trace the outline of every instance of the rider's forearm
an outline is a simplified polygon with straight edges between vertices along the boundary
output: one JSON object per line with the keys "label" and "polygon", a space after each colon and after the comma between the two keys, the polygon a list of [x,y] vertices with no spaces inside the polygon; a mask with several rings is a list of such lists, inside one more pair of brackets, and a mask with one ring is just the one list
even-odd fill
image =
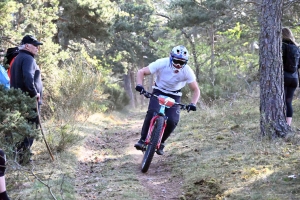
{"label": "rider's forearm", "polygon": [[138,69],[136,80],[136,84],[144,85],[143,84],[143,80],[145,75],[144,74],[143,70],[141,68],[139,71]]}
{"label": "rider's forearm", "polygon": [[139,71],[138,69],[136,83],[137,84],[143,85],[143,80],[146,75],[150,75],[151,73],[149,69],[149,67],[145,67],[141,69]]}
{"label": "rider's forearm", "polygon": [[191,103],[196,104],[198,101],[200,97],[200,89],[197,89],[193,91],[192,100],[191,98]]}

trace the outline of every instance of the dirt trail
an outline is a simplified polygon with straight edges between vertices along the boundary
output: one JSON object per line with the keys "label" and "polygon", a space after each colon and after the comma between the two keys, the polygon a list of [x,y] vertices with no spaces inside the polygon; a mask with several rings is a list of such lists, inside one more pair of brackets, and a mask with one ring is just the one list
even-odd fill
{"label": "dirt trail", "polygon": [[[171,167],[167,164],[166,159],[168,159],[168,151],[162,156],[155,155],[151,164],[150,168],[147,173],[142,173],[140,168],[143,155],[141,151],[137,151],[134,147],[134,143],[138,140],[142,122],[142,115],[140,114],[131,114],[128,118],[118,122],[118,125],[113,125],[113,121],[110,128],[104,128],[104,131],[95,124],[90,123],[85,131],[92,133],[85,140],[84,145],[80,149],[80,153],[78,157],[78,169],[76,173],[76,192],[79,199],[136,199],[169,200],[178,199],[182,194],[180,177],[176,177],[172,172]],[[130,194],[124,195],[125,191],[132,193],[137,192],[136,197],[133,193],[131,198]],[[95,115],[93,121],[99,120]],[[109,131],[111,134],[102,134]],[[134,188],[131,192],[130,188]],[[127,180],[124,184],[124,180]]]}
{"label": "dirt trail", "polygon": [[[181,194],[181,181],[179,178],[173,177],[170,167],[169,167],[164,164],[164,160],[167,159],[167,153],[163,156],[159,156],[155,154],[153,160],[149,169],[147,173],[140,172],[140,167],[142,160],[143,155],[141,152],[140,155],[135,155],[134,161],[135,160],[139,162],[136,162],[137,167],[135,170],[137,171],[138,177],[140,183],[149,193],[151,197],[150,199],[156,200],[160,200],[164,199],[169,200],[174,199],[178,199]],[[133,141],[130,146],[133,147],[134,143]]]}

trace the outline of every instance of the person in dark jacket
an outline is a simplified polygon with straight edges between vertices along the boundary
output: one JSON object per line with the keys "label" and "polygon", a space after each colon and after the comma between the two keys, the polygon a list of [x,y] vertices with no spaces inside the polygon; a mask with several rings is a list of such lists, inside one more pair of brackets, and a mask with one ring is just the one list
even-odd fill
{"label": "person in dark jacket", "polygon": [[[36,62],[34,57],[38,54],[39,46],[43,44],[34,37],[30,35],[26,35],[22,40],[19,49],[19,53],[16,57],[11,67],[11,78],[10,82],[11,88],[20,89],[24,92],[27,92],[31,98],[36,98],[38,102],[39,108],[42,103],[42,94],[43,86],[42,82],[40,69]],[[33,138],[25,138],[23,143],[18,146],[18,151],[28,149],[32,146],[33,142]],[[31,123],[35,123],[37,127],[39,123],[38,116],[27,120]]]}
{"label": "person in dark jacket", "polygon": [[6,165],[6,159],[4,151],[1,148],[0,150],[0,200],[9,200],[9,198],[6,191],[5,175]]}
{"label": "person in dark jacket", "polygon": [[[286,70],[284,70],[284,90],[285,94],[286,114],[286,121],[289,126],[291,126],[292,121],[293,111],[292,102],[295,90],[296,90],[299,78],[298,75],[298,69],[294,72],[290,72]],[[287,55],[290,51],[288,50],[289,46],[289,44],[297,46],[299,45],[295,42],[295,39],[291,30],[290,29],[286,27],[282,29],[282,56],[284,68],[285,68],[285,63],[287,63],[286,60],[288,56]],[[299,68],[299,52],[298,55],[291,56],[295,58],[294,66],[293,67]]]}

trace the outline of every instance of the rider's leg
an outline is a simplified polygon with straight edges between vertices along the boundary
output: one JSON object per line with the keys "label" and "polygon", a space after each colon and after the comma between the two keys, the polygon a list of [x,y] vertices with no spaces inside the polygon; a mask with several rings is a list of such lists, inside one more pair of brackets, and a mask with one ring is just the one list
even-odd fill
{"label": "rider's leg", "polygon": [[156,113],[158,113],[154,110],[148,110],[144,121],[141,133],[141,138],[139,139],[145,141],[145,140],[147,136],[148,131],[150,124],[150,122],[152,118],[155,114]]}
{"label": "rider's leg", "polygon": [[[166,115],[168,118],[167,122],[167,126],[166,127],[162,138],[161,145],[158,151],[157,152],[158,155],[162,155],[164,154],[163,150],[165,146],[165,142],[167,139],[169,137],[176,127],[179,121],[180,117],[180,108],[179,106],[176,106],[166,109]],[[178,96],[172,96],[172,98],[174,98],[176,102],[180,102],[180,99],[182,99]]]}
{"label": "rider's leg", "polygon": [[178,121],[169,120],[168,118],[167,123],[167,125],[165,129],[164,134],[162,138],[162,141],[160,142],[164,143],[171,134],[175,129],[178,123]]}
{"label": "rider's leg", "polygon": [[[163,137],[161,142],[164,143],[166,140],[174,130],[176,127],[179,121],[180,117],[180,107],[178,106],[173,106],[173,107],[166,109],[166,111],[165,113],[168,118],[167,123],[167,125],[165,129]],[[174,98],[176,102],[180,102],[181,101],[181,97],[179,96],[174,96],[173,94],[172,98]]]}
{"label": "rider's leg", "polygon": [[170,135],[176,127],[178,122],[170,121],[172,120],[167,120],[167,125],[165,129],[163,137],[161,143],[160,147],[157,151],[156,153],[159,155],[163,155],[164,153],[163,148],[164,150],[166,138],[167,139]]}
{"label": "rider's leg", "polygon": [[[150,124],[150,122],[153,116],[159,111],[159,107],[160,107],[157,99],[155,98],[150,98],[150,100],[147,113],[143,124],[141,133],[141,137],[138,142],[133,146],[137,148],[135,149],[141,150],[144,142],[147,136],[148,131]],[[155,94],[156,91],[152,92]]]}
{"label": "rider's leg", "polygon": [[169,120],[168,118],[167,123],[167,125],[164,132],[164,135],[163,135],[160,147],[157,151],[158,156],[159,155],[163,155],[164,153],[163,148],[164,150],[165,145],[165,142],[170,135],[174,130],[176,127],[178,123],[178,121],[174,122],[173,120]]}

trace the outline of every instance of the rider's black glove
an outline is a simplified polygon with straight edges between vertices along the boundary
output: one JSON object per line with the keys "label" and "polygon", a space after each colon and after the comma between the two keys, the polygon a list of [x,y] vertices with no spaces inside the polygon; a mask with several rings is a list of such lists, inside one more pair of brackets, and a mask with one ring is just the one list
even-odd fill
{"label": "rider's black glove", "polygon": [[187,104],[187,109],[188,113],[190,111],[196,111],[196,105],[192,103],[191,102],[188,106]]}
{"label": "rider's black glove", "polygon": [[144,87],[142,85],[138,84],[138,86],[137,84],[135,88],[136,90],[136,91],[140,92],[142,95],[143,91],[145,91]]}

